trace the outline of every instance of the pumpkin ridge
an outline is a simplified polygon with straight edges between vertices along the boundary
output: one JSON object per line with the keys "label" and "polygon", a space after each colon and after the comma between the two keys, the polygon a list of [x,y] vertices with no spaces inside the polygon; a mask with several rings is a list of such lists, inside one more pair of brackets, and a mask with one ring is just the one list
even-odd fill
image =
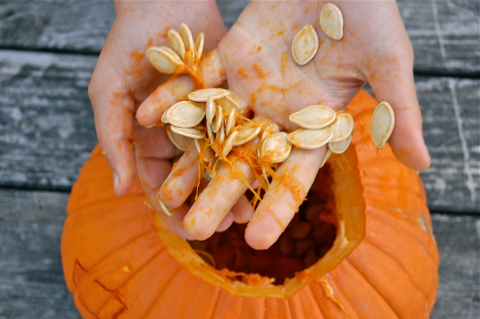
{"label": "pumpkin ridge", "polygon": [[[82,277],[76,286],[74,291],[71,293],[74,293],[78,288],[81,284],[84,278],[88,277],[90,271],[94,269],[100,265],[100,264],[106,260],[113,254],[119,250],[123,248],[131,242],[132,241],[128,241],[115,249],[101,259],[87,270],[87,274],[83,276]],[[151,230],[144,232],[131,239],[135,240],[148,235],[148,233],[152,231]],[[163,248],[161,249],[166,250],[164,246]]]}
{"label": "pumpkin ridge", "polygon": [[[408,229],[399,224],[394,222],[389,219],[385,218],[385,216],[374,214],[376,213],[371,213],[370,216],[380,220],[384,222],[397,227],[405,231],[418,240],[419,244],[421,244],[422,246],[425,250],[436,266],[438,263],[438,258],[434,258],[437,256],[432,255],[429,249],[423,245],[423,242],[420,237],[419,239],[416,234]],[[415,229],[420,230],[413,223],[412,221],[404,220],[406,222]],[[430,239],[434,240],[433,238]]]}
{"label": "pumpkin ridge", "polygon": [[[153,260],[163,253],[168,253],[163,244],[161,250],[154,255],[140,267],[134,272],[132,272],[130,277],[121,285],[117,288],[114,290],[118,292],[131,280],[141,271],[145,269],[145,267],[149,265]],[[110,300],[116,296],[112,294],[109,299],[106,300],[104,304],[100,307],[96,314],[96,315],[108,304]]]}
{"label": "pumpkin ridge", "polygon": [[[210,310],[210,314],[205,318],[215,319],[214,314],[219,298],[219,294],[220,296],[221,291],[219,287],[215,287],[217,288],[215,294],[215,300],[211,309]],[[205,282],[203,282],[206,284],[209,284]],[[191,318],[187,318],[185,319],[189,319]]]}
{"label": "pumpkin ridge", "polygon": [[[330,302],[334,303],[336,308],[342,312],[342,315],[347,314],[350,319],[358,319],[358,316],[354,308],[346,297],[341,290],[339,286],[335,280],[332,275],[327,275],[323,277],[328,277],[328,283],[333,292],[334,296],[337,295],[335,298],[340,301],[345,309],[343,312],[342,309],[329,298],[326,295],[320,283],[316,280],[316,285],[312,285],[311,289],[315,288],[316,289],[321,292],[322,295],[325,296],[327,302]],[[333,285],[334,286],[338,289],[334,289]]]}
{"label": "pumpkin ridge", "polygon": [[[308,285],[304,287],[307,289],[305,289],[308,293],[311,299],[315,302],[316,308],[317,308],[319,313],[321,314],[322,318],[325,318],[325,316],[321,308],[322,308],[319,304],[317,299],[315,298],[315,294],[313,293],[311,285]],[[318,281],[314,281],[315,283]]]}
{"label": "pumpkin ridge", "polygon": [[364,238],[365,243],[376,249],[388,257],[391,261],[395,263],[408,275],[406,276],[411,283],[417,291],[421,293],[425,299],[425,300],[429,300],[428,299],[424,291],[419,288],[417,284],[413,281],[411,277],[403,265],[397,260],[390,255],[389,255],[387,251],[381,249],[372,243],[368,238]]}
{"label": "pumpkin ridge", "polygon": [[[111,202],[116,202],[120,199],[127,199],[126,197],[114,197],[112,198],[106,199],[80,207],[72,211],[70,211],[70,214],[75,214],[80,213],[84,211],[88,208],[88,209],[97,207],[98,206],[102,206]],[[145,198],[145,194],[137,194],[133,195],[130,195],[128,199],[140,198]]]}
{"label": "pumpkin ridge", "polygon": [[156,305],[159,300],[173,280],[180,274],[183,269],[184,268],[177,268],[171,276],[164,285],[160,292],[154,299],[155,300],[149,307],[146,311],[144,316],[141,318],[145,318],[150,315],[151,312],[153,308],[155,308]]}
{"label": "pumpkin ridge", "polygon": [[346,257],[348,258],[345,258],[344,262],[348,263],[354,271],[360,275],[363,279],[376,293],[385,303],[390,309],[396,315],[398,319],[400,319],[402,318],[397,312],[391,305],[385,297],[378,291],[377,287],[376,287],[372,284],[370,282],[361,272],[361,271],[356,268],[349,260],[350,256]]}

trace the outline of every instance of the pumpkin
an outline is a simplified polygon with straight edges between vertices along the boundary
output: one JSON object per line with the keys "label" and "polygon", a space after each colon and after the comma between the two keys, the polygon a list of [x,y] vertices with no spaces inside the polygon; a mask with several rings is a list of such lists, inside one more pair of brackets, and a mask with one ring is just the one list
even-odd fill
{"label": "pumpkin", "polygon": [[367,92],[361,91],[350,103],[346,111],[355,118],[355,132],[351,146],[343,155],[333,155],[329,160],[334,183],[333,192],[336,204],[335,212],[337,229],[334,242],[327,252],[313,265],[285,281],[283,285],[265,285],[259,275],[247,274],[242,282],[227,270],[221,271],[215,270],[196,253],[187,242],[169,230],[158,215],[145,204],[146,199],[139,181],[125,197],[116,197],[111,184],[112,174],[107,163],[96,147],[83,168],[73,189],[67,208],[68,215],[62,237],[62,260],[67,285],[83,318],[362,318],[428,318],[434,304],[438,282],[438,269],[439,259],[423,186],[418,173],[404,166],[397,160],[388,145],[382,150],[377,150],[369,136],[370,121],[376,102]]}

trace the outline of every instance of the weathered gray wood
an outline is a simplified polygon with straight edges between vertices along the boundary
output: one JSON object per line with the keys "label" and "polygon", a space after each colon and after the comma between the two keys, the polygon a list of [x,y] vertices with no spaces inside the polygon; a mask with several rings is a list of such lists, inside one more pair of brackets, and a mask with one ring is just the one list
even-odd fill
{"label": "weathered gray wood", "polygon": [[61,262],[60,249],[60,240],[63,224],[66,218],[65,207],[69,195],[65,193],[0,190],[0,319],[59,318],[80,318],[78,313],[73,303],[73,299],[65,284]]}
{"label": "weathered gray wood", "polygon": [[432,319],[451,319],[455,318],[470,319],[476,319],[480,318],[480,218],[476,217],[466,216],[457,217],[449,215],[434,214],[432,217],[435,236],[439,250],[440,258],[440,263],[439,272],[440,280],[436,304],[431,316]]}
{"label": "weathered gray wood", "polygon": [[[93,116],[87,94],[87,84],[96,61],[95,57],[76,55],[11,51],[0,51],[0,139],[0,185],[46,189],[70,189],[81,166],[96,143]],[[426,187],[430,209],[439,211],[462,212],[480,212],[480,134],[479,130],[480,80],[447,78],[417,77],[416,84],[424,118],[424,133],[432,158],[432,167],[421,175]]]}
{"label": "weathered gray wood", "polygon": [[[64,1],[11,1],[0,2],[0,48],[22,48],[32,50],[54,50],[98,53],[101,49],[115,16],[112,0]],[[479,1],[463,0],[427,0],[423,1],[405,0],[398,0],[399,7],[415,51],[415,69],[421,72],[451,74],[480,74],[480,69],[480,10]],[[221,12],[227,26],[231,26],[249,1],[245,0],[217,0]]]}
{"label": "weathered gray wood", "polygon": [[[68,194],[51,192],[0,190],[0,264],[0,319],[61,318],[80,318],[75,309],[72,298],[64,283],[60,254],[60,239],[62,227],[66,216],[65,210]],[[434,215],[433,216],[434,231],[439,249],[441,262],[439,270],[440,281],[436,305],[431,316],[432,319],[450,319],[454,318],[477,319],[480,309],[480,300],[479,296],[480,284],[480,218],[468,216]]]}

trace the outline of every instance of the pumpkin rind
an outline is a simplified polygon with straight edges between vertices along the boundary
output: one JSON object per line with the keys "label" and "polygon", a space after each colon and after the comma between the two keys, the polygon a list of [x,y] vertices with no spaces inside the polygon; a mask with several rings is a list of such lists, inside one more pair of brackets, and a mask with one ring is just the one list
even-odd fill
{"label": "pumpkin rind", "polygon": [[112,173],[97,147],[82,169],[69,201],[67,209],[68,214],[62,237],[62,259],[67,285],[83,318],[323,318],[428,318],[434,304],[438,282],[438,252],[431,228],[431,221],[422,184],[418,174],[402,165],[394,156],[389,145],[379,152],[369,137],[370,119],[377,102],[363,90],[350,103],[346,111],[355,118],[355,133],[350,147],[356,158],[356,168],[362,191],[361,196],[365,203],[366,235],[361,244],[332,270],[319,279],[313,280],[288,298],[240,296],[197,277],[169,253],[157,234],[154,212],[144,204],[146,198],[139,182],[125,197],[116,197],[112,187]]}

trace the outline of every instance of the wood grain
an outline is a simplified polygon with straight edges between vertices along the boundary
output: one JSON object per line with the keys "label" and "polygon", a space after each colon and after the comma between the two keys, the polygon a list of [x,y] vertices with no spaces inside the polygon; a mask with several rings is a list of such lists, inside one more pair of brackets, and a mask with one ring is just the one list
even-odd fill
{"label": "wood grain", "polygon": [[[2,244],[0,248],[0,319],[23,318],[75,319],[80,317],[75,308],[72,297],[64,283],[60,254],[60,240],[62,228],[66,215],[65,210],[68,194],[55,192],[0,190],[0,240]],[[438,244],[441,262],[439,270],[440,280],[437,301],[431,319],[449,319],[454,318],[477,319],[480,309],[479,291],[480,287],[480,217],[443,215],[433,214],[434,233]]]}
{"label": "wood grain", "polygon": [[[101,49],[115,17],[113,2],[109,0],[59,1],[30,1],[1,1],[0,6],[0,48],[98,53]],[[428,0],[424,1],[398,0],[398,5],[415,52],[415,71],[428,73],[480,75],[480,39],[479,34],[480,16],[479,1],[463,0]],[[231,27],[249,1],[243,0],[218,0],[217,2],[227,27]]]}
{"label": "wood grain", "polygon": [[[77,173],[97,141],[94,128],[93,115],[87,93],[87,85],[97,58],[90,56],[48,53],[36,53],[0,50],[0,159],[0,187],[23,187],[50,190],[69,190],[76,179]],[[462,212],[480,212],[480,178],[479,174],[480,152],[479,112],[480,98],[478,92],[480,80],[426,77],[416,77],[416,84],[424,118],[424,133],[432,158],[432,167],[421,175],[426,187],[430,209],[439,211]]]}

